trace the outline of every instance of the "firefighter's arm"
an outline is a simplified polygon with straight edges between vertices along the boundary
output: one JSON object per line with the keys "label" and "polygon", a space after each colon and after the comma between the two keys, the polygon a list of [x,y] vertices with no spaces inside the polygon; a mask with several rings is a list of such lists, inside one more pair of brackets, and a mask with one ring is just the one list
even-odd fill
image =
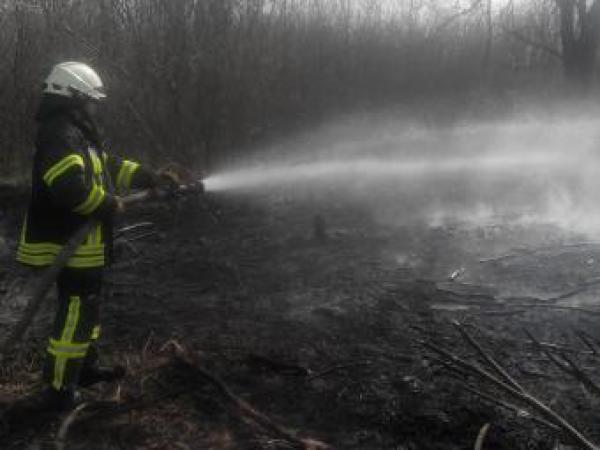
{"label": "firefighter's arm", "polygon": [[121,196],[127,195],[133,189],[146,189],[155,187],[156,181],[153,172],[147,169],[134,161],[120,158],[103,150],[102,155],[103,163],[113,183],[116,193]]}
{"label": "firefighter's arm", "polygon": [[[118,199],[111,195],[102,187],[85,178],[86,170],[85,161],[81,154],[68,143],[54,147],[46,153],[41,165],[41,173],[42,181],[50,194],[55,204],[82,215],[97,219],[101,219],[111,216],[118,208],[119,204]],[[89,174],[92,168],[87,168]]]}
{"label": "firefighter's arm", "polygon": [[156,171],[150,170],[136,162],[120,158],[103,151],[103,157],[104,163],[114,183],[116,192],[120,195],[125,195],[129,193],[131,189],[151,189],[159,187],[176,187],[193,182],[193,178],[183,167],[173,164],[164,167]]}

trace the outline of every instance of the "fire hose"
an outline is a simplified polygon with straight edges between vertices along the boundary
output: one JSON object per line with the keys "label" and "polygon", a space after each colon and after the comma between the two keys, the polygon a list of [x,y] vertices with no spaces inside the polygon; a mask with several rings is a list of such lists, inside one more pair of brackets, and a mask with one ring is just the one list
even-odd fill
{"label": "fire hose", "polygon": [[[7,354],[23,336],[31,324],[48,292],[67,262],[75,253],[78,247],[82,244],[93,229],[97,226],[97,222],[92,220],[85,223],[68,241],[54,259],[53,263],[44,270],[36,283],[22,317],[2,345],[0,349],[0,361],[4,360]],[[172,195],[176,195],[202,192],[202,183],[198,182],[188,185],[184,185],[174,189],[141,191],[121,198],[123,205],[131,205],[158,198],[167,198]]]}

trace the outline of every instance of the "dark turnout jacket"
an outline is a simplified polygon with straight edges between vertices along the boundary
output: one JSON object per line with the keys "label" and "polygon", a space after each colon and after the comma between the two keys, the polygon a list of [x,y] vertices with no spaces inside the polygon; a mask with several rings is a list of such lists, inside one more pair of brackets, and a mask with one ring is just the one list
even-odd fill
{"label": "dark turnout jacket", "polygon": [[126,195],[130,189],[152,187],[155,183],[154,175],[140,167],[138,163],[113,156],[102,149],[93,124],[82,111],[63,107],[59,104],[41,109],[38,115],[39,126],[32,172],[32,190],[30,204],[23,226],[17,252],[17,261],[32,266],[46,266],[51,264],[56,256],[74,233],[87,221],[92,220],[96,225],[85,241],[67,262],[67,267],[76,268],[104,267],[111,234],[111,219],[117,205],[115,195]]}

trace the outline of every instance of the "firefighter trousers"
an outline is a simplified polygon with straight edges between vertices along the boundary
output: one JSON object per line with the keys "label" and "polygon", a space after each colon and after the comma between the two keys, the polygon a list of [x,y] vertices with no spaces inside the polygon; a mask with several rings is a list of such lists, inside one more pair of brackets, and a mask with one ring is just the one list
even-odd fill
{"label": "firefighter trousers", "polygon": [[58,306],[51,335],[48,343],[46,359],[43,372],[43,379],[56,390],[76,389],[81,371],[84,367],[90,367],[96,363],[97,357],[95,342],[100,336],[99,311],[101,296],[103,268],[88,268],[84,269],[64,268],[57,278],[58,296]]}

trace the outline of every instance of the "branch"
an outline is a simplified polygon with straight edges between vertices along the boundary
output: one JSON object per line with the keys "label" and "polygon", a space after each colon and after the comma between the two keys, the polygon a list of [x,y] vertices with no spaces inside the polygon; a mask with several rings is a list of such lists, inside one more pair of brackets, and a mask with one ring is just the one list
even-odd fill
{"label": "branch", "polygon": [[471,6],[465,9],[459,11],[453,15],[449,17],[443,22],[434,30],[432,34],[436,34],[442,31],[458,19],[463,16],[468,15],[474,11],[481,6],[482,0],[473,0]]}
{"label": "branch", "polygon": [[56,450],[65,450],[66,439],[69,428],[75,420],[80,413],[90,405],[87,403],[82,403],[69,413],[62,423],[55,439],[55,446]]}
{"label": "branch", "polygon": [[188,350],[176,341],[169,341],[162,349],[171,347],[177,361],[194,370],[198,375],[217,389],[221,395],[233,405],[241,415],[252,421],[261,427],[270,431],[294,445],[294,448],[309,450],[324,450],[330,447],[323,443],[309,439],[303,439],[274,422],[268,417],[255,409],[247,402],[234,394],[226,384],[214,375],[204,369],[196,354]]}
{"label": "branch", "polygon": [[508,410],[514,412],[516,416],[531,420],[555,431],[559,430],[561,429],[554,424],[531,414],[529,411],[525,410],[518,406],[504,401],[499,398],[493,396],[485,393],[467,384],[462,387],[469,392],[491,403]]}
{"label": "branch", "polygon": [[487,353],[469,334],[458,321],[453,321],[453,324],[464,338],[479,354],[497,373],[505,381],[513,387],[518,390],[523,392],[524,390],[522,386],[520,386],[518,382],[512,378],[504,368],[498,363],[494,360],[492,356]]}
{"label": "branch", "polygon": [[521,42],[539,49],[558,59],[562,61],[564,57],[562,53],[554,48],[541,42],[535,41],[525,36],[518,31],[509,29],[502,25],[499,27],[507,34],[515,38]]}
{"label": "branch", "polygon": [[502,381],[477,365],[469,362],[429,342],[423,341],[419,341],[424,347],[446,358],[455,364],[475,374],[494,385],[500,390],[517,398],[527,404],[533,409],[549,420],[557,425],[570,437],[583,448],[587,450],[598,450],[598,448],[584,436],[572,425],[561,416],[539,400],[527,392],[521,391]]}
{"label": "branch", "polygon": [[539,342],[528,330],[524,330],[527,335],[536,345],[552,362],[555,365],[562,371],[570,375],[580,382],[594,394],[600,397],[600,387],[582,370],[578,366],[574,361],[565,354],[561,354],[562,359],[566,362],[566,365],[559,361],[548,349],[541,346]]}
{"label": "branch", "polygon": [[574,329],[574,332],[579,339],[590,349],[595,356],[598,356],[599,354],[595,346],[589,336],[586,332],[582,330]]}
{"label": "branch", "polygon": [[474,450],[482,450],[490,425],[489,423],[485,423],[481,428],[479,432],[474,446]]}

